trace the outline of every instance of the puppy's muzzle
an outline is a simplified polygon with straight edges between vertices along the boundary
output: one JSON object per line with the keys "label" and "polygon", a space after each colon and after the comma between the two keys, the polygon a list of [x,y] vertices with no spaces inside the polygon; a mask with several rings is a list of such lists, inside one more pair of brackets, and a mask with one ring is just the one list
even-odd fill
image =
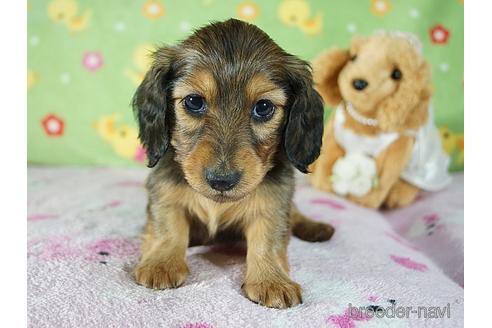
{"label": "puppy's muzzle", "polygon": [[215,190],[222,192],[227,191],[232,189],[239,183],[241,174],[238,171],[220,172],[210,169],[205,169],[205,177],[208,184]]}

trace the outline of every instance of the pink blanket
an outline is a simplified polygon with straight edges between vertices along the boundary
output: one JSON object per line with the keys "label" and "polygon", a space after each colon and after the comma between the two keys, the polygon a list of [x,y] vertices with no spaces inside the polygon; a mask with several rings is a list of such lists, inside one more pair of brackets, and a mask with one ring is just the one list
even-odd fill
{"label": "pink blanket", "polygon": [[331,223],[338,229],[330,242],[313,244],[292,238],[289,247],[291,276],[303,286],[304,304],[285,310],[269,309],[253,303],[243,296],[240,288],[244,273],[244,250],[236,248],[194,246],[188,250],[189,278],[183,286],[174,290],[154,291],[135,284],[130,273],[138,258],[138,236],[144,224],[146,199],[142,184],[148,171],[132,169],[106,169],[28,168],[28,323],[30,327],[175,327],[198,328],[223,327],[336,327],[344,328],[389,326],[394,327],[463,327],[463,185],[461,176],[455,177],[455,183],[446,191],[432,195],[425,195],[414,205],[406,209],[383,213],[359,207],[331,195],[313,190],[301,179],[295,198],[300,210],[318,220]]}

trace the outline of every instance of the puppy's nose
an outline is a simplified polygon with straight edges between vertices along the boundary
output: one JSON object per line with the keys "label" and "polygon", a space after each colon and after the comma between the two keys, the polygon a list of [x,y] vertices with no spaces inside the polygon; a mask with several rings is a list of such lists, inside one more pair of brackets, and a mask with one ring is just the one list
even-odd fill
{"label": "puppy's nose", "polygon": [[205,177],[209,185],[214,189],[221,192],[230,190],[235,187],[238,183],[240,179],[240,174],[238,171],[234,171],[225,173],[219,173],[209,169],[205,169]]}
{"label": "puppy's nose", "polygon": [[360,91],[364,89],[368,86],[369,83],[365,80],[361,79],[354,79],[352,82],[352,84],[355,89]]}

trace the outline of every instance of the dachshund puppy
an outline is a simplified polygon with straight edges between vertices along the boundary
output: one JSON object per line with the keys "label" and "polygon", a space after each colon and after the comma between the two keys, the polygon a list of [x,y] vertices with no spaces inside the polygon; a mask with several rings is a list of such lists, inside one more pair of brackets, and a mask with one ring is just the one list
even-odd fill
{"label": "dachshund puppy", "polygon": [[218,240],[245,239],[247,246],[247,266],[243,289],[246,296],[253,301],[269,307],[286,308],[302,302],[300,286],[288,277],[287,245],[291,231],[299,238],[310,241],[327,241],[335,231],[331,226],[309,220],[299,213],[292,202],[294,187],[294,167],[303,172],[319,155],[323,130],[323,104],[320,95],[314,90],[311,73],[307,63],[285,52],[256,26],[232,19],[204,27],[176,46],[161,48],[155,52],[153,64],[135,94],[133,104],[138,120],[141,140],[146,150],[150,167],[154,167],[146,183],[149,199],[147,210],[148,217],[143,238],[141,259],[134,271],[136,282],[149,288],[162,289],[179,287],[189,275],[184,253],[189,245],[205,244]]}

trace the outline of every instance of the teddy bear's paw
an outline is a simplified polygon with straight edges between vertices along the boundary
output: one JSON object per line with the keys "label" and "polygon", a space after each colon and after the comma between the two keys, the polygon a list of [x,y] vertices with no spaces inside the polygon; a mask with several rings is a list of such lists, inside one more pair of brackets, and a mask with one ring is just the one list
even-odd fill
{"label": "teddy bear's paw", "polygon": [[373,190],[373,191],[366,195],[362,197],[358,197],[351,194],[350,194],[346,197],[351,201],[360,205],[370,208],[378,209],[382,204],[383,200],[379,193]]}
{"label": "teddy bear's paw", "polygon": [[405,182],[400,180],[393,187],[390,192],[384,203],[385,207],[390,209],[402,207],[406,206],[413,203],[418,194],[419,189],[416,187]]}

